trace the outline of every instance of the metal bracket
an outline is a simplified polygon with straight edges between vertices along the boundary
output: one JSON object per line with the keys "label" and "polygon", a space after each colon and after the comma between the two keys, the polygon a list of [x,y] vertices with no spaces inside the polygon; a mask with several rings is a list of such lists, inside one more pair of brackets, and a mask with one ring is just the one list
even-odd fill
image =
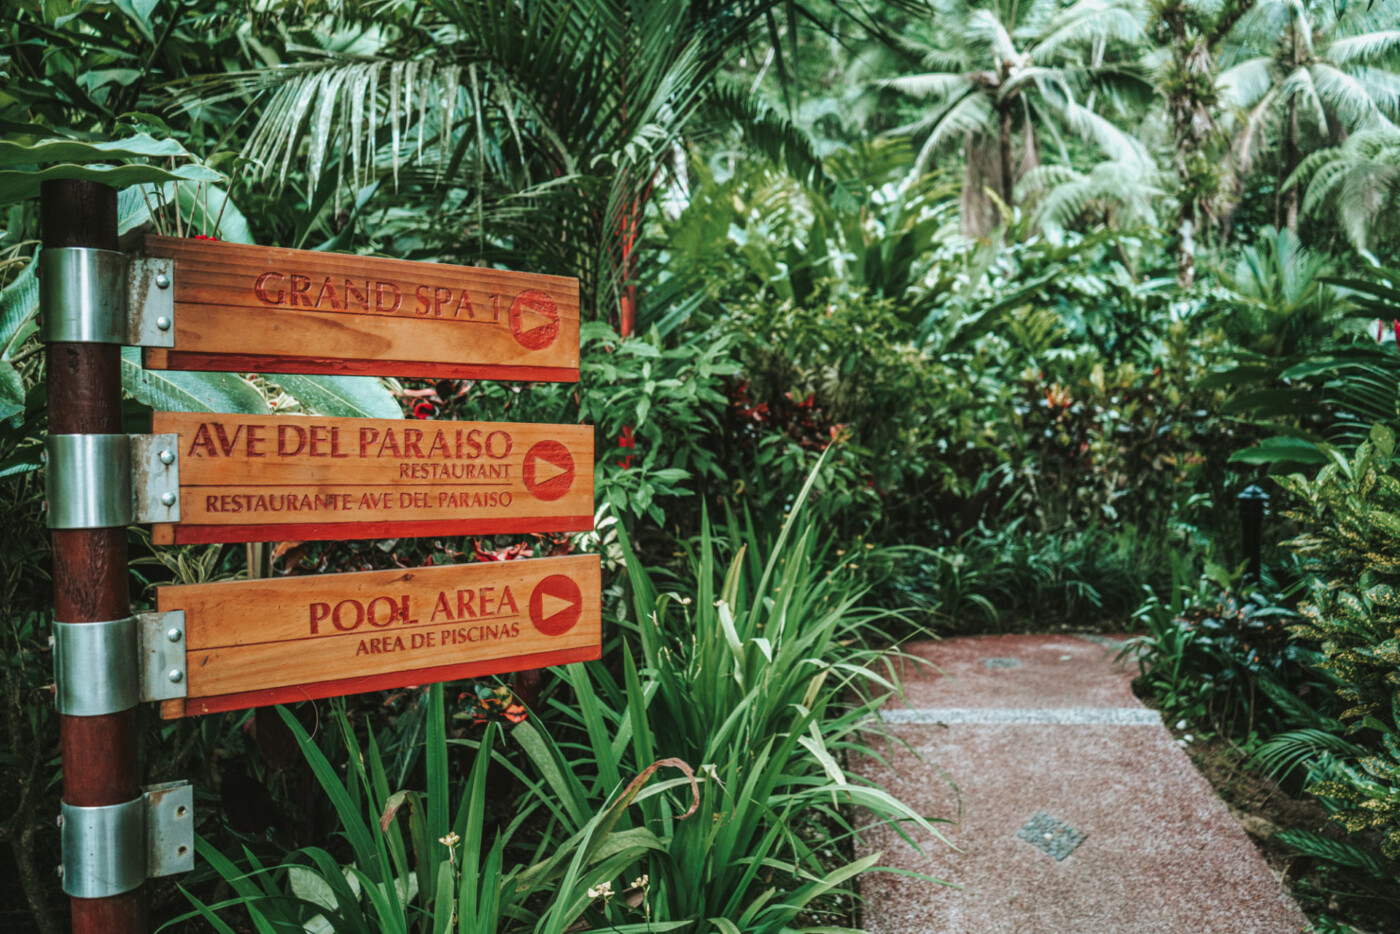
{"label": "metal bracket", "polygon": [[145,613],[119,620],[90,623],[53,622],[56,699],[58,712],[70,716],[97,716],[131,709],[140,701],[158,701],[187,697],[187,670],[184,611]]}
{"label": "metal bracket", "polygon": [[182,609],[174,611],[138,614],[137,621],[140,644],[140,698],[145,701],[157,701],[187,697],[187,670],[185,613]]}
{"label": "metal bracket", "polygon": [[56,704],[59,713],[71,716],[97,716],[131,709],[139,701],[140,687],[136,618],[127,618],[103,622],[69,623],[55,621],[53,625]]}
{"label": "metal bracket", "polygon": [[62,873],[64,893],[78,898],[99,898],[117,895],[136,889],[148,879],[192,870],[194,854],[193,789],[186,781],[144,787],[142,796],[116,805],[101,807],[76,807],[65,802],[61,804]]}
{"label": "metal bracket", "polygon": [[71,529],[122,527],[135,523],[179,522],[178,449],[177,435],[59,434],[46,437],[48,528]]}
{"label": "metal bracket", "polygon": [[179,491],[178,435],[174,434],[156,435],[131,435],[133,521],[137,523],[178,522],[180,518]]}
{"label": "metal bracket", "polygon": [[130,258],[117,251],[72,247],[44,249],[39,253],[40,299],[40,334],[42,341],[122,344],[134,346],[174,347],[174,261],[167,258]]}

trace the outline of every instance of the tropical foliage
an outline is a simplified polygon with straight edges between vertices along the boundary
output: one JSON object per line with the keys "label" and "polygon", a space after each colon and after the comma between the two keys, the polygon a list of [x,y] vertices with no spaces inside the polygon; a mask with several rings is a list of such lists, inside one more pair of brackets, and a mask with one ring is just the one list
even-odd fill
{"label": "tropical foliage", "polygon": [[[1196,735],[1220,735],[1340,819],[1278,837],[1318,868],[1291,874],[1322,929],[1384,929],[1396,847],[1393,434],[1400,426],[1400,272],[1384,264],[1400,245],[1400,6],[1315,0],[433,0],[423,4],[331,0],[14,0],[0,18],[0,493],[5,783],[17,789],[0,826],[35,926],[60,931],[53,833],[38,817],[57,807],[46,617],[50,601],[40,448],[47,417],[36,274],[43,184],[75,179],[117,187],[123,250],[149,232],[577,276],[583,285],[582,377],[576,386],[147,372],[131,350],[121,360],[131,431],[152,408],[579,423],[596,427],[597,530],[582,535],[157,549],[139,529],[129,533],[135,601],[158,584],[598,551],[605,565],[605,659],[565,670],[171,724],[141,720],[150,781],[192,777],[211,797],[201,817],[203,871],[154,893],[153,916],[187,930],[824,930],[859,927],[860,829],[890,821],[919,846],[941,846],[933,822],[857,778],[855,759],[881,750],[862,724],[899,683],[888,649],[910,635],[1071,626],[1133,629],[1143,691]],[[1261,575],[1246,574],[1234,495],[1251,482],[1273,494]]]}

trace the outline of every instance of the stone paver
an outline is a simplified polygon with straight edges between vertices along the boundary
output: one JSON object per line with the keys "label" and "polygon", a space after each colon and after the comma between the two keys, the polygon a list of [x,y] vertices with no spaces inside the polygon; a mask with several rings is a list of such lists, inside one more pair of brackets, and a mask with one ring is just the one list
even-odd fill
{"label": "stone paver", "polygon": [[[886,827],[866,834],[867,851],[884,851],[882,863],[952,882],[956,888],[893,874],[866,875],[862,882],[866,931],[877,934],[1299,934],[1308,923],[1242,830],[1157,717],[1133,697],[1129,685],[1134,672],[1112,664],[1113,652],[1084,638],[1057,636],[970,637],[910,647],[943,674],[911,671],[907,702],[885,709],[889,731],[909,746],[888,748],[890,767],[867,761],[860,770],[927,815],[952,821],[939,827],[958,850],[927,840],[920,855]],[[1036,830],[1053,833],[1039,847],[1018,834],[1041,814]]]}

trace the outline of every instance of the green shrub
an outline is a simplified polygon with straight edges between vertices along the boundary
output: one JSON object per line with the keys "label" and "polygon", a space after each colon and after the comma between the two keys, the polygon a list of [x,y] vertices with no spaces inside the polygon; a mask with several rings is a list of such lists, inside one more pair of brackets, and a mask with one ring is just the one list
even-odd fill
{"label": "green shrub", "polygon": [[1305,621],[1293,628],[1297,638],[1320,645],[1322,666],[1339,680],[1338,692],[1348,705],[1339,717],[1349,724],[1349,734],[1369,755],[1338,761],[1328,777],[1311,785],[1309,790],[1337,804],[1339,820],[1350,830],[1374,829],[1382,834],[1385,854],[1400,860],[1400,468],[1395,459],[1395,436],[1390,429],[1378,425],[1350,460],[1336,457],[1311,480],[1296,475],[1281,481],[1300,501],[1291,517],[1303,524],[1304,532],[1290,543],[1313,578],[1308,600],[1300,607]]}
{"label": "green shrub", "polygon": [[[286,710],[282,715],[334,809],[345,842],[296,850],[270,862],[247,847],[236,862],[204,842],[199,849],[237,895],[215,906],[195,899],[195,912],[217,930],[229,934],[228,909],[248,912],[259,930],[417,934],[488,931],[561,933],[577,925],[617,931],[780,932],[852,930],[829,922],[851,912],[853,878],[876,867],[879,853],[856,859],[842,855],[870,824],[892,824],[907,837],[938,837],[931,821],[846,770],[848,755],[878,755],[869,744],[872,716],[897,687],[892,658],[864,647],[863,632],[883,614],[860,609],[864,578],[845,562],[829,560],[827,538],[795,509],[772,541],[748,526],[716,536],[706,521],[680,593],[660,590],[622,536],[632,598],[621,651],[603,662],[566,666],[547,708],[501,735],[491,722],[479,740],[449,737],[441,685],[429,690],[423,745],[426,788],[393,789],[384,751],[371,730],[364,742],[342,711],[330,756]],[[520,790],[511,801],[491,800],[487,771],[495,764],[513,776]],[[469,746],[474,760],[464,785],[452,786],[449,751]],[[641,645],[636,660],[626,640]]]}

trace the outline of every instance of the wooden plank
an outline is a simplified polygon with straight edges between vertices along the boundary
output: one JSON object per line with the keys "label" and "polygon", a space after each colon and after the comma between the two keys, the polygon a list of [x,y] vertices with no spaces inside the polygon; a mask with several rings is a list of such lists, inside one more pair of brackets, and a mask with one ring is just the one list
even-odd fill
{"label": "wooden plank", "polygon": [[152,419],[153,433],[178,435],[181,522],[154,525],[153,542],[160,544],[498,534],[542,531],[584,531],[593,528],[593,429],[583,426],[157,412]]}
{"label": "wooden plank", "polygon": [[599,658],[601,653],[600,561],[596,554],[555,558],[162,587],[157,588],[157,608],[163,612],[181,610],[185,613],[188,697],[162,705],[162,717],[168,718],[489,675]]}
{"label": "wooden plank", "polygon": [[151,369],[227,370],[275,373],[356,374],[433,378],[577,381],[579,362],[579,292],[577,279],[501,270],[199,240],[150,236],[145,239],[146,254],[174,259],[174,348],[146,348],[144,362]]}

